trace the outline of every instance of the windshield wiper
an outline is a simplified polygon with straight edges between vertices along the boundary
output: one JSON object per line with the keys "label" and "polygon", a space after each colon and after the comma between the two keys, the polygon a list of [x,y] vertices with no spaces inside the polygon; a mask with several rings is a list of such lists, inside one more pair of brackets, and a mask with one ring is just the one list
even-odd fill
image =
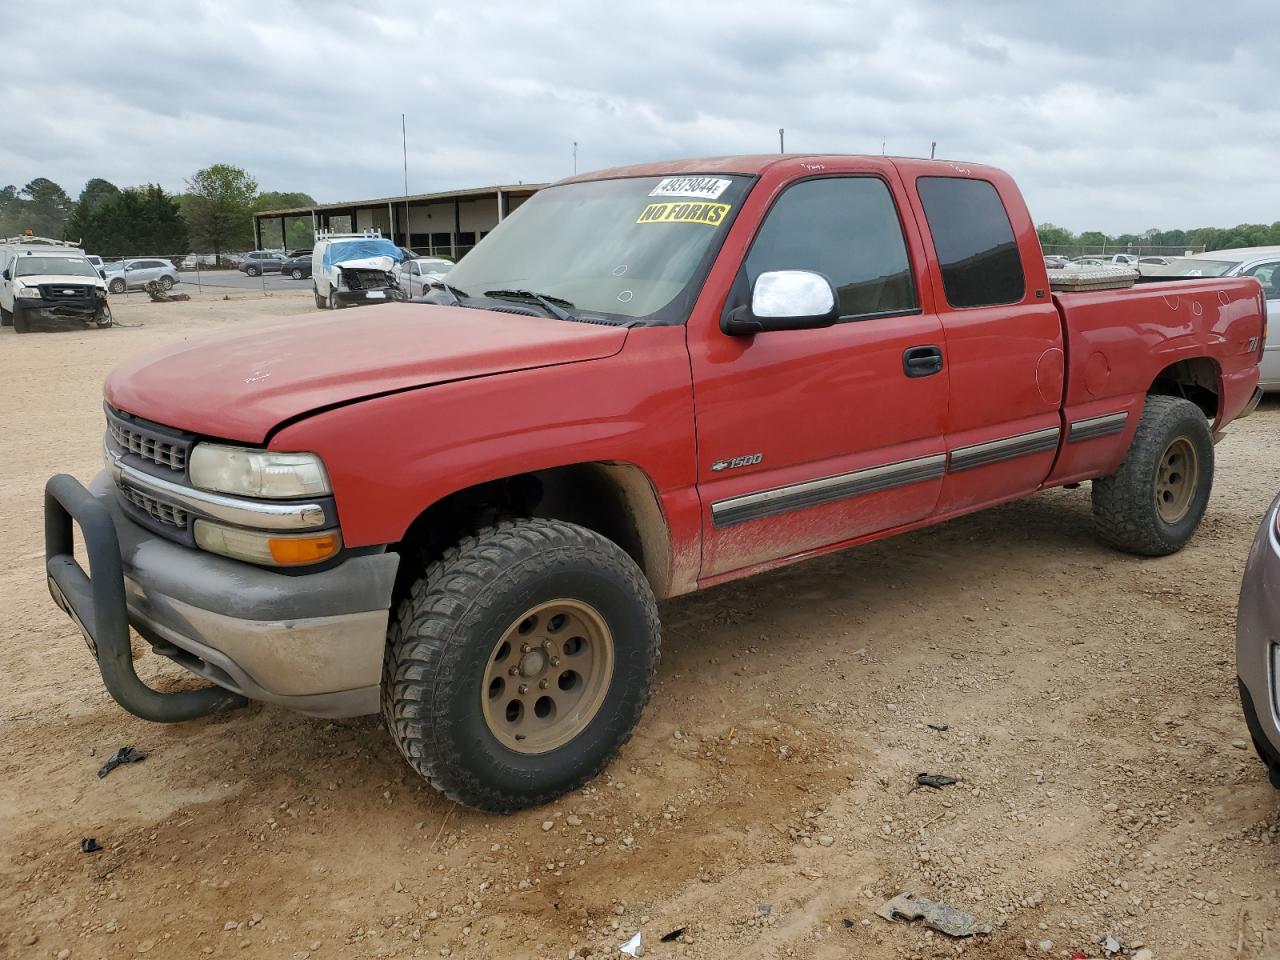
{"label": "windshield wiper", "polygon": [[564,321],[576,321],[576,316],[557,304],[562,304],[566,307],[573,308],[574,303],[557,297],[548,297],[529,290],[493,290],[485,291],[485,296],[497,299],[518,299],[533,300],[541,306],[551,315],[557,319]]}
{"label": "windshield wiper", "polygon": [[437,280],[433,280],[427,285],[432,288],[439,288],[444,290],[450,294],[454,301],[452,305],[463,306],[462,299],[468,296],[466,293],[444,282]]}

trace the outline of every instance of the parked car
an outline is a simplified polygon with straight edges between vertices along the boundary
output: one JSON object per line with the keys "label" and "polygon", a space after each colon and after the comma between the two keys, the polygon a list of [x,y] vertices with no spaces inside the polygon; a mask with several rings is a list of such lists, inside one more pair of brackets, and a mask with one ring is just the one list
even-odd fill
{"label": "parked car", "polygon": [[[64,473],[46,484],[46,568],[53,598],[87,634],[105,685],[119,705],[148,720],[184,720],[261,699],[330,718],[378,713],[412,769],[456,801],[495,812],[547,803],[597,776],[631,735],[652,690],[660,650],[659,600],[1089,479],[1096,530],[1103,543],[1139,556],[1172,555],[1194,536],[1210,500],[1215,437],[1256,405],[1263,304],[1255,281],[1241,278],[1134,284],[1052,295],[1031,216],[1011,176],[988,166],[881,157],[775,155],[649,164],[586,175],[538,191],[452,269],[436,303],[393,303],[349,323],[298,321],[155,350],[117,367],[105,382],[106,470],[87,488]],[[215,686],[158,693],[135,675],[129,625],[155,649]],[[334,266],[373,271],[389,256],[380,238],[340,238],[317,250],[316,279]],[[91,556],[92,582],[73,559],[73,515]]]}
{"label": "parked car", "polygon": [[254,251],[244,255],[239,264],[238,269],[249,276],[257,276],[264,273],[280,272],[288,257],[281,251]]}
{"label": "parked car", "polygon": [[455,264],[451,261],[438,258],[417,258],[400,263],[395,269],[398,284],[401,291],[408,299],[424,295],[430,289],[430,284],[445,277]]}
{"label": "parked car", "polygon": [[408,256],[404,249],[382,237],[378,229],[354,233],[331,233],[321,230],[312,251],[313,291],[317,307],[332,309],[355,305],[380,304],[402,299],[394,270]]}
{"label": "parked car", "polygon": [[106,265],[104,275],[110,292],[114,294],[124,293],[128,289],[142,289],[148,282],[157,281],[164,290],[168,290],[181,280],[178,271],[172,262],[166,259],[150,258],[139,258],[119,261]]}
{"label": "parked car", "polygon": [[1260,367],[1260,383],[1265,392],[1280,392],[1280,246],[1263,246],[1207,252],[1186,257],[1169,258],[1166,264],[1141,271],[1145,276],[1164,278],[1183,277],[1253,277],[1262,287],[1271,321],[1267,328]]}
{"label": "parked car", "polygon": [[1046,269],[1064,269],[1071,261],[1067,258],[1062,256],[1052,255],[1047,255],[1043,257]]}
{"label": "parked car", "polygon": [[199,269],[209,269],[216,268],[218,264],[218,259],[216,255],[212,254],[190,254],[184,257],[180,265],[183,270],[193,271]]}
{"label": "parked car", "polygon": [[306,251],[302,254],[290,257],[283,262],[280,272],[284,275],[296,280],[312,277],[312,258],[311,251]]}
{"label": "parked car", "polygon": [[1238,687],[1246,722],[1256,751],[1267,767],[1271,784],[1280,789],[1280,729],[1274,704],[1280,703],[1280,673],[1275,645],[1280,637],[1280,496],[1271,503],[1262,520],[1246,564],[1238,610],[1236,635]]}
{"label": "parked car", "polygon": [[70,243],[31,237],[0,240],[0,325],[12,325],[17,334],[29,333],[33,321],[70,321],[107,328],[112,322],[105,281],[82,251]]}

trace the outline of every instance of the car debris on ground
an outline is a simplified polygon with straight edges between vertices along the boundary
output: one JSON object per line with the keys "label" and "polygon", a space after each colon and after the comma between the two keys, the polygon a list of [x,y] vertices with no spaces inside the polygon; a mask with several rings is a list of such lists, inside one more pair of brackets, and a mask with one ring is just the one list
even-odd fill
{"label": "car debris on ground", "polygon": [[631,938],[619,947],[620,952],[629,956],[636,957],[642,957],[644,953],[642,942],[642,933],[638,930]]}
{"label": "car debris on ground", "polygon": [[103,848],[94,837],[88,837],[82,839],[80,843],[80,849],[82,853],[88,854],[101,851]]}
{"label": "car debris on ground", "polygon": [[118,749],[106,762],[97,773],[98,778],[104,778],[118,766],[122,764],[139,762],[145,759],[147,755],[130,746],[126,746]]}
{"label": "car debris on ground", "polygon": [[925,926],[953,937],[967,937],[977,934],[988,934],[991,930],[989,925],[978,923],[974,916],[950,906],[905,891],[887,902],[875,911],[877,915],[891,922],[923,920]]}
{"label": "car debris on ground", "polygon": [[925,786],[937,789],[958,783],[960,779],[942,774],[931,774],[923,772],[916,775],[916,786]]}

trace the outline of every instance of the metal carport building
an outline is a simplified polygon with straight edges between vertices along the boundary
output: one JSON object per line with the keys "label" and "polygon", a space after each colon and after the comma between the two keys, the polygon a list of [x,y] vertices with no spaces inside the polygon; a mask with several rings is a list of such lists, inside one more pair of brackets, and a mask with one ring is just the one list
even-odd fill
{"label": "metal carport building", "polygon": [[358,232],[367,229],[379,229],[384,236],[423,255],[447,255],[457,260],[505,217],[546,184],[538,183],[494,186],[409,196],[391,197],[258,212],[252,216],[256,249],[287,248],[286,225],[290,219],[310,220],[313,229],[327,229],[339,232]]}

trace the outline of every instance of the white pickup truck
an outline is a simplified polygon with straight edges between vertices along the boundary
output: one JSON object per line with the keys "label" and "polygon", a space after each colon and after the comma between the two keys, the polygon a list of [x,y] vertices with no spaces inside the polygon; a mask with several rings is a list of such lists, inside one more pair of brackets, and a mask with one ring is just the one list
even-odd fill
{"label": "white pickup truck", "polygon": [[28,333],[33,321],[73,321],[100,327],[109,327],[112,321],[105,280],[79,247],[68,242],[30,236],[0,239],[0,324],[13,326],[16,333]]}

